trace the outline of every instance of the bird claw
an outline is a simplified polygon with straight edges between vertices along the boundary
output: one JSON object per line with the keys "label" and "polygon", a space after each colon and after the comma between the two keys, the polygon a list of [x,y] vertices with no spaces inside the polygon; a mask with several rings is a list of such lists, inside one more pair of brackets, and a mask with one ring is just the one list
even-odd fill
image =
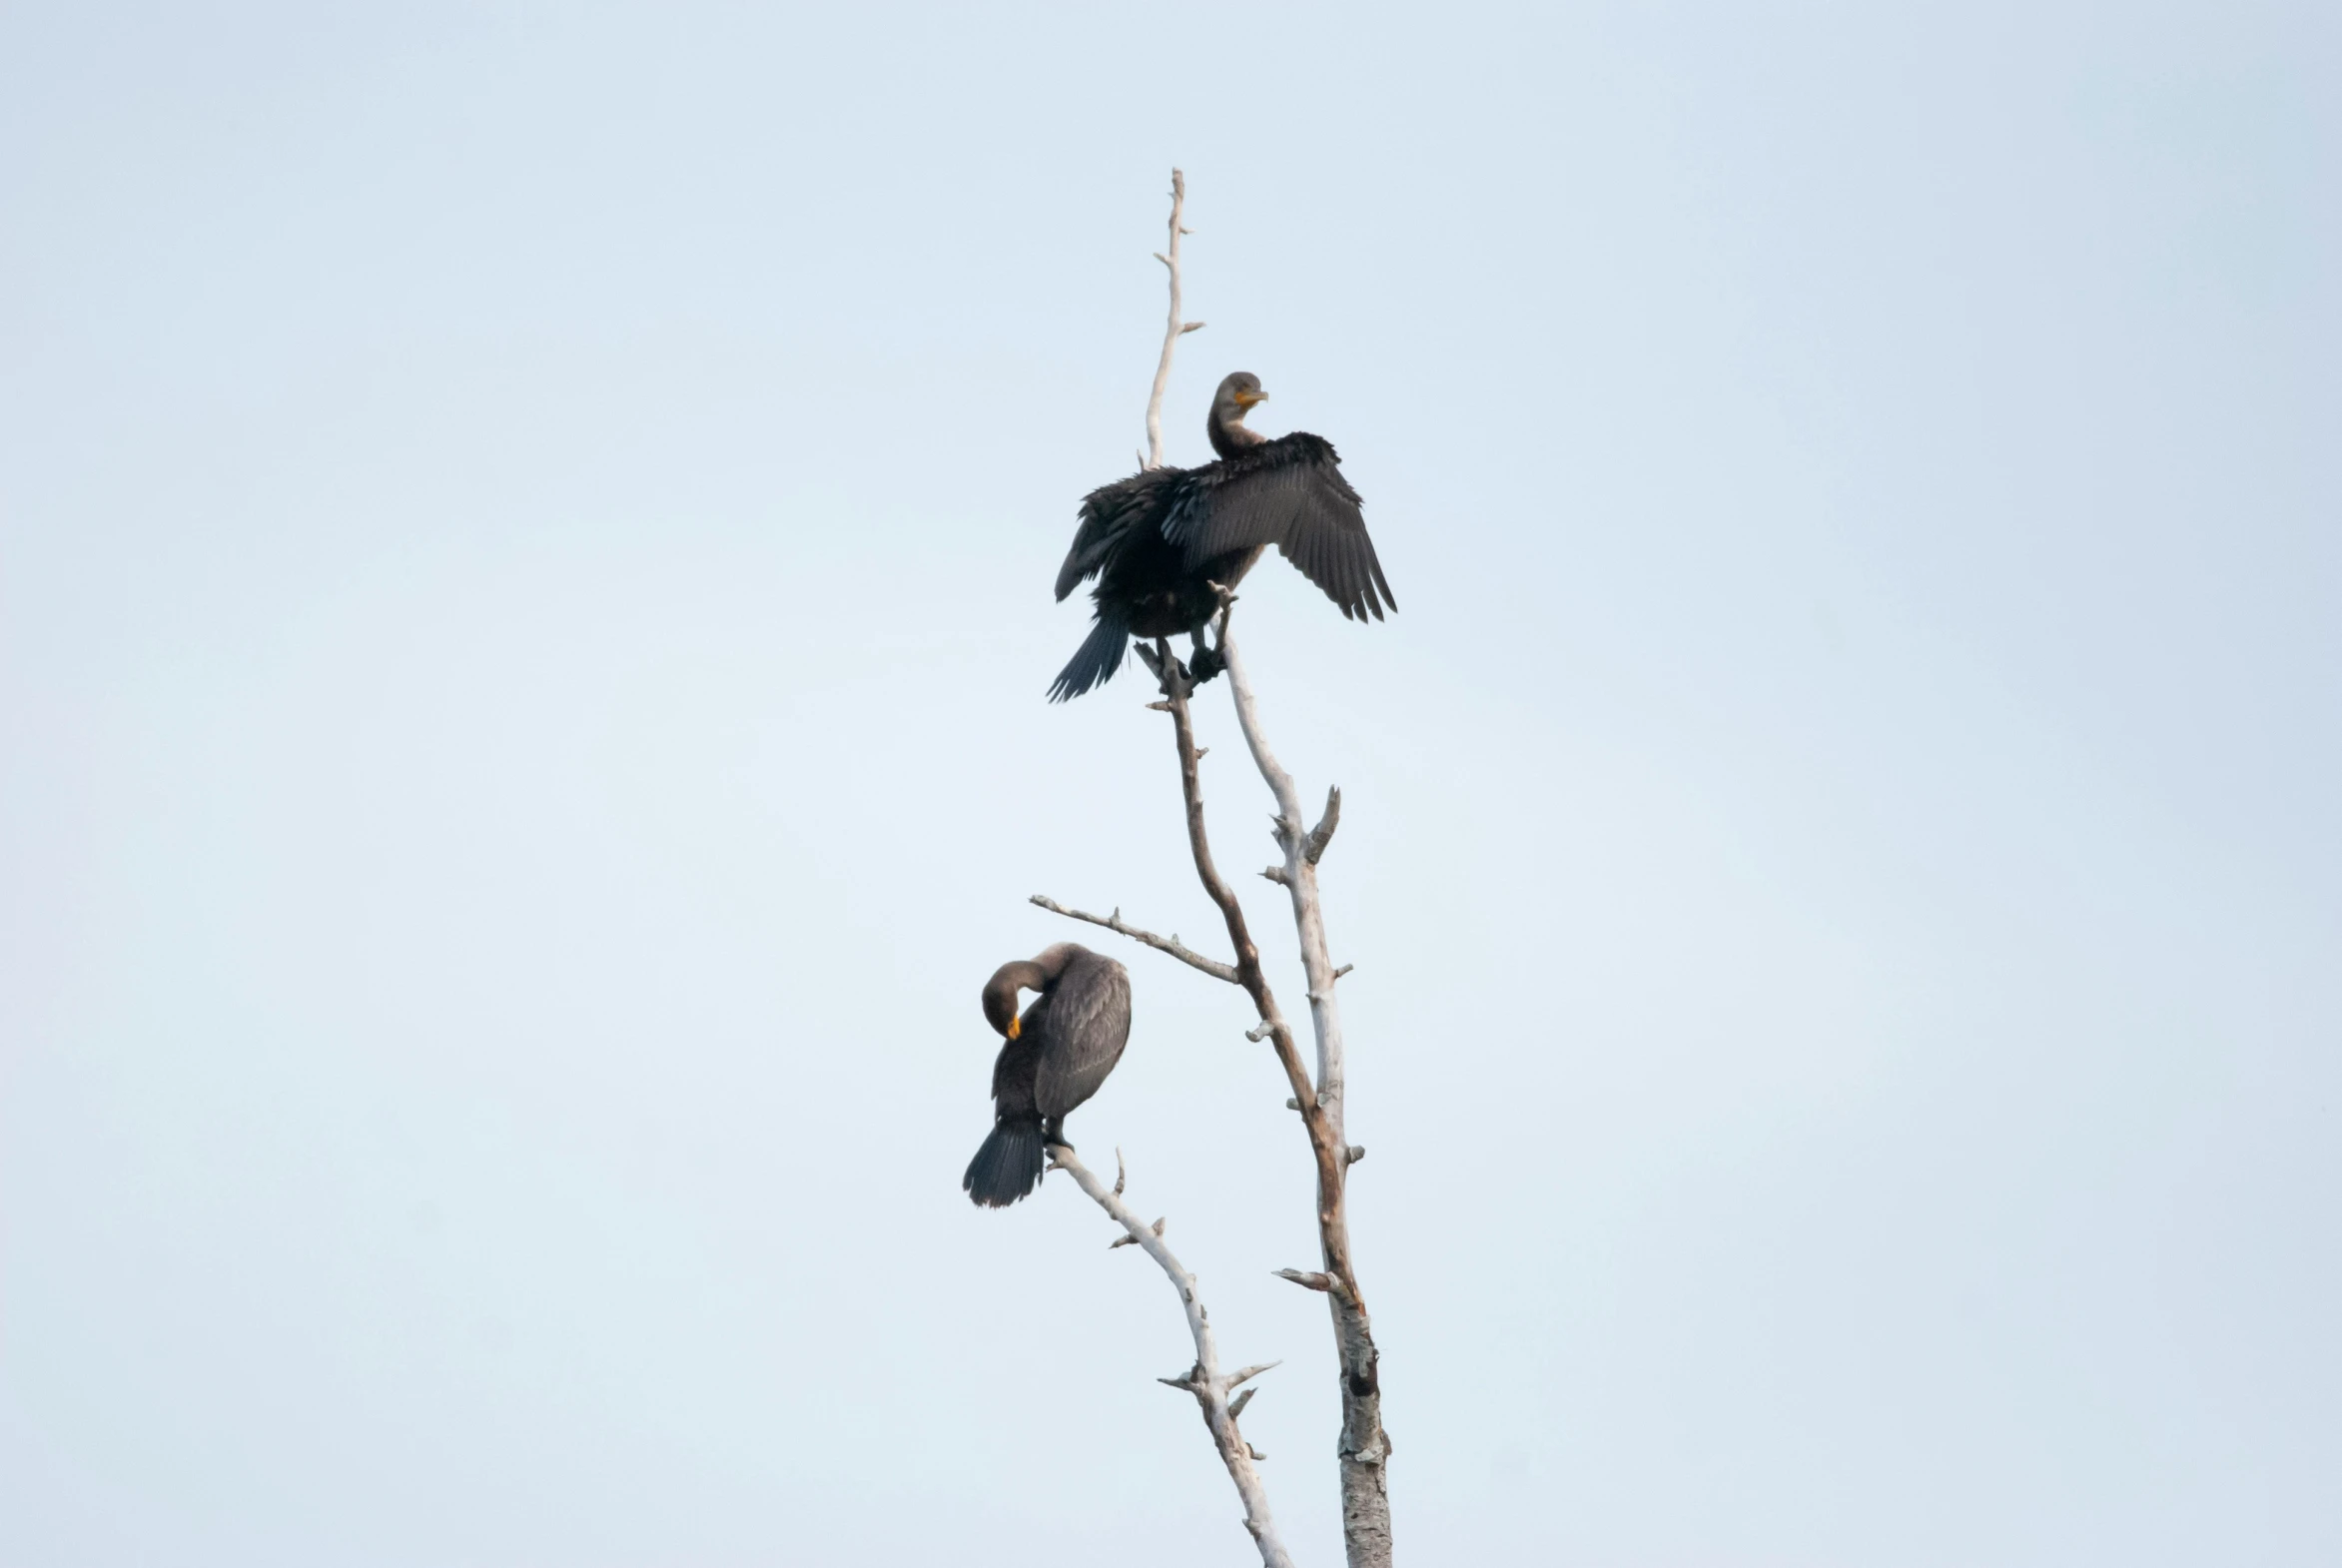
{"label": "bird claw", "polygon": [[1227,668],[1223,650],[1233,605],[1237,600],[1237,594],[1229,587],[1216,581],[1207,581],[1207,585],[1215,596],[1218,608],[1208,624],[1216,627],[1216,642],[1212,645],[1206,646],[1204,629],[1199,628],[1192,634],[1193,648],[1191,663],[1193,685],[1205,683]]}
{"label": "bird claw", "polygon": [[[1160,689],[1166,697],[1176,697],[1196,683],[1187,666],[1169,654],[1168,649],[1161,652],[1141,642],[1136,649],[1142,661],[1158,679]],[[1173,681],[1174,672],[1179,689],[1174,690]]]}

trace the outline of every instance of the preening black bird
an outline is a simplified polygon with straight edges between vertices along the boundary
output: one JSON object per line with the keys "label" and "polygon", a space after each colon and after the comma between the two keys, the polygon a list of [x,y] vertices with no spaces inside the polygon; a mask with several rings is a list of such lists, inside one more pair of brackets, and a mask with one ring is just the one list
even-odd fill
{"label": "preening black bird", "polygon": [[[962,1185],[979,1205],[1003,1207],[1029,1194],[1043,1177],[1046,1145],[1071,1146],[1064,1137],[1064,1119],[1099,1090],[1123,1054],[1132,1022],[1129,977],[1124,965],[1075,944],[1052,945],[1033,960],[1003,964],[986,984],[981,998],[987,1022],[1007,1039],[994,1068],[995,1127],[968,1167]],[[1019,1018],[1016,1005],[1023,991],[1041,993]]]}
{"label": "preening black bird", "polygon": [[1244,426],[1245,412],[1266,397],[1255,375],[1237,372],[1221,381],[1205,426],[1217,460],[1197,468],[1151,468],[1093,491],[1082,502],[1077,534],[1056,581],[1056,596],[1061,602],[1082,582],[1096,575],[1094,630],[1051,687],[1051,700],[1067,700],[1111,679],[1123,662],[1129,639],[1188,634],[1193,638],[1192,678],[1205,681],[1221,667],[1216,651],[1205,648],[1201,630],[1221,607],[1213,584],[1232,589],[1271,543],[1350,617],[1379,619],[1395,602],[1362,519],[1361,498],[1341,475],[1331,442],[1301,430],[1270,439]]}

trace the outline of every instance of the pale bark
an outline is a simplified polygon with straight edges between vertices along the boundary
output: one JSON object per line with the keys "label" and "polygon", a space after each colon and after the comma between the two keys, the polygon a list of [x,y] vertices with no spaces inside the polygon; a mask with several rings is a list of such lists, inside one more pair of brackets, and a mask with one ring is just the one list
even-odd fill
{"label": "pale bark", "polygon": [[1331,1200],[1325,1201],[1324,1161],[1320,1160],[1320,1225],[1326,1283],[1299,1280],[1326,1291],[1341,1362],[1342,1429],[1338,1447],[1346,1552],[1350,1568],[1386,1568],[1393,1558],[1385,1466],[1392,1447],[1380,1420],[1378,1354],[1350,1258],[1345,1199],[1348,1167],[1364,1157],[1364,1149],[1345,1143],[1343,1046],[1336,983],[1349,967],[1334,968],[1328,954],[1316,870],[1340,819],[1340,789],[1329,789],[1325,811],[1314,829],[1303,831],[1298,790],[1270,749],[1243,663],[1229,639],[1223,614],[1218,642],[1240,727],[1254,760],[1278,805],[1273,834],[1285,858],[1274,879],[1288,891],[1308,991],[1318,1064],[1316,1103],[1323,1119],[1322,1137],[1338,1149]]}
{"label": "pale bark", "polygon": [[1146,930],[1128,925],[1121,919],[1119,907],[1111,916],[1106,917],[1068,908],[1045,896],[1036,894],[1029,901],[1046,910],[1077,920],[1097,925],[1127,936],[1175,958],[1206,974],[1231,984],[1238,983],[1234,967],[1193,952],[1182,944],[1175,933],[1168,939]]}
{"label": "pale bark", "polygon": [[[1329,790],[1325,811],[1314,828],[1304,828],[1298,789],[1270,748],[1246,672],[1227,634],[1228,593],[1223,589],[1217,641],[1239,726],[1277,807],[1272,831],[1283,861],[1262,873],[1288,892],[1303,967],[1316,1054],[1314,1082],[1267,980],[1240,903],[1214,864],[1205,824],[1186,673],[1162,639],[1139,651],[1162,683],[1164,700],[1151,705],[1171,715],[1192,861],[1203,889],[1221,914],[1235,956],[1232,965],[1198,954],[1179,941],[1125,924],[1118,911],[1102,919],[1036,894],[1032,902],[1054,912],[1116,931],[1247,992],[1260,1023],[1246,1038],[1269,1042],[1292,1092],[1287,1105],[1299,1114],[1312,1152],[1322,1263],[1318,1270],[1278,1269],[1279,1276],[1327,1295],[1337,1351],[1342,1422],[1337,1452],[1348,1568],[1389,1568],[1393,1557],[1385,1471],[1391,1445],[1380,1419],[1378,1354],[1351,1255],[1346,1219],[1346,1175],[1365,1150],[1345,1143],[1345,1068],[1336,984],[1350,967],[1331,965],[1315,871],[1340,821],[1340,790]],[[1161,403],[1178,337],[1202,324],[1181,322],[1179,249],[1184,177],[1174,169],[1170,253],[1159,256],[1170,272],[1171,312],[1148,410],[1151,468],[1162,464]],[[1192,1283],[1164,1252],[1158,1258],[1181,1285],[1198,1333],[1198,1369],[1176,1387],[1205,1380],[1200,1305],[1192,1303]],[[1161,1236],[1117,1212],[1138,1243],[1160,1248]],[[1076,1178],[1103,1204],[1102,1188],[1082,1172]],[[1224,1456],[1232,1452],[1216,1424],[1212,1430]],[[1242,1493],[1246,1484],[1232,1457],[1228,1465]]]}
{"label": "pale bark", "polygon": [[1264,1568],[1293,1568],[1275,1527],[1256,1464],[1265,1457],[1243,1440],[1236,1421],[1251,1392],[1235,1393],[1241,1384],[1278,1363],[1248,1365],[1231,1374],[1221,1370],[1207,1312],[1199,1296],[1194,1275],[1187,1271],[1164,1241],[1165,1220],[1159,1218],[1151,1225],[1142,1222],[1121,1199],[1126,1174],[1118,1151],[1118,1179],[1111,1190],[1064,1146],[1051,1148],[1052,1169],[1066,1171],[1081,1188],[1124,1228],[1125,1234],[1111,1245],[1137,1244],[1156,1260],[1178,1291],[1195,1350],[1194,1365],[1179,1377],[1158,1379],[1196,1398],[1205,1424],[1237,1490],[1245,1511],[1244,1524],[1258,1546]]}
{"label": "pale bark", "polygon": [[1392,1546],[1385,1472],[1391,1445],[1380,1420],[1378,1352],[1352,1260],[1346,1220],[1347,1170],[1365,1153],[1344,1141],[1342,1044],[1336,986],[1340,973],[1328,959],[1315,869],[1339,823],[1339,791],[1329,791],[1326,811],[1314,829],[1303,829],[1297,788],[1273,755],[1223,609],[1217,639],[1237,716],[1249,749],[1278,806],[1271,830],[1285,860],[1270,877],[1288,889],[1301,952],[1320,1070],[1314,1091],[1266,982],[1239,905],[1210,862],[1185,687],[1166,645],[1158,644],[1157,663],[1168,664],[1169,705],[1174,719],[1193,856],[1207,893],[1221,909],[1238,956],[1236,981],[1248,991],[1294,1091],[1291,1104],[1302,1116],[1316,1166],[1322,1272],[1281,1274],[1327,1293],[1337,1349],[1343,1424],[1337,1447],[1347,1560],[1351,1568],[1389,1568]]}
{"label": "pale bark", "polygon": [[1168,252],[1155,254],[1169,272],[1169,312],[1166,334],[1148,403],[1146,422],[1149,446],[1144,465],[1148,470],[1164,466],[1161,411],[1177,340],[1185,334],[1202,329],[1204,322],[1182,322],[1180,239],[1189,232],[1182,224],[1184,193],[1183,172],[1172,169],[1172,205],[1169,223]]}
{"label": "pale bark", "polygon": [[[1155,705],[1172,716],[1191,855],[1200,883],[1221,914],[1236,958],[1228,967],[1120,921],[1082,915],[1037,895],[1034,903],[1117,930],[1169,953],[1247,992],[1260,1023],[1246,1038],[1270,1043],[1293,1094],[1287,1105],[1300,1115],[1313,1155],[1322,1263],[1320,1271],[1278,1270],[1281,1277],[1327,1294],[1336,1343],[1343,1422],[1336,1452],[1349,1568],[1388,1568],[1393,1556],[1384,1466],[1392,1447],[1380,1421],[1378,1353],[1351,1257],[1346,1220],[1346,1172],[1365,1152],[1344,1142],[1340,1096],[1326,1097],[1312,1079],[1266,977],[1239,900],[1216,868],[1207,833],[1190,712],[1189,682],[1165,641],[1141,652],[1168,694]],[[1338,821],[1338,790],[1329,795],[1327,811],[1314,830],[1302,828],[1296,789],[1269,747],[1243,667],[1229,641],[1223,611],[1217,632],[1239,717],[1255,761],[1278,803],[1273,832],[1286,857],[1270,877],[1288,888],[1302,945],[1320,1072],[1336,1087],[1341,1083],[1341,1040],[1334,988],[1340,972],[1327,962],[1315,870]]]}
{"label": "pale bark", "polygon": [[1259,720],[1257,706],[1238,652],[1228,639],[1223,618],[1218,643],[1239,725],[1256,765],[1277,804],[1273,835],[1285,859],[1269,878],[1288,889],[1310,1003],[1317,1062],[1317,1101],[1337,1142],[1344,1129],[1344,1064],[1335,972],[1328,956],[1315,870],[1340,820],[1339,787],[1329,790],[1325,810],[1314,830],[1304,831],[1297,787],[1273,754]]}

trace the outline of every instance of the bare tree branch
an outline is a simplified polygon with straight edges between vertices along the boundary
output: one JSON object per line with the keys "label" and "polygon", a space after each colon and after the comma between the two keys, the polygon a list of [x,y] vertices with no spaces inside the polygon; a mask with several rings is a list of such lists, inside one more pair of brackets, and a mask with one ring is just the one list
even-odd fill
{"label": "bare tree branch", "polygon": [[1068,908],[1043,895],[1032,895],[1030,902],[1054,913],[1109,929],[1166,953],[1214,978],[1232,984],[1241,984],[1233,967],[1195,953],[1181,944],[1176,934],[1167,939],[1151,932],[1128,925],[1122,921],[1118,909],[1108,918]]}
{"label": "bare tree branch", "polygon": [[[1240,660],[1228,636],[1224,606],[1217,633],[1241,729],[1279,808],[1271,824],[1285,863],[1273,870],[1293,902],[1318,1052],[1319,1073],[1314,1085],[1267,981],[1243,911],[1233,891],[1216,870],[1206,830],[1189,704],[1190,683],[1166,642],[1159,640],[1148,663],[1159,674],[1174,730],[1192,858],[1205,893],[1221,911],[1236,958],[1234,976],[1253,1001],[1260,1025],[1284,1070],[1310,1143],[1317,1174],[1317,1215],[1326,1284],[1316,1286],[1328,1295],[1339,1359],[1343,1428],[1337,1447],[1349,1568],[1389,1568],[1391,1539],[1384,1465],[1391,1448],[1380,1419],[1378,1353],[1351,1261],[1345,1201],[1350,1155],[1341,1127],[1342,1056],[1339,1017],[1318,903],[1316,868],[1306,855],[1312,834],[1303,828],[1296,789],[1269,749]],[[1331,797],[1321,827],[1329,840],[1338,809]]]}
{"label": "bare tree branch", "polygon": [[1269,747],[1237,649],[1227,639],[1224,615],[1220,626],[1220,646],[1240,729],[1279,810],[1272,819],[1272,834],[1286,858],[1274,879],[1287,889],[1292,904],[1310,1000],[1317,1051],[1318,1100],[1327,1113],[1336,1143],[1342,1130],[1343,1082],[1342,1039],[1317,890],[1314,857],[1306,853],[1313,841],[1321,855],[1339,817],[1338,791],[1330,793],[1326,813],[1314,832],[1304,833],[1297,789]]}
{"label": "bare tree branch", "polygon": [[[1267,746],[1248,681],[1227,637],[1227,610],[1234,596],[1221,587],[1218,638],[1240,727],[1278,808],[1272,821],[1283,864],[1263,874],[1288,890],[1298,935],[1318,1057],[1314,1083],[1268,983],[1239,901],[1214,864],[1205,825],[1187,673],[1161,638],[1139,652],[1162,684],[1164,700],[1149,705],[1171,715],[1191,854],[1198,879],[1223,919],[1234,954],[1232,965],[1205,958],[1178,941],[1123,924],[1119,912],[1104,919],[1034,896],[1039,907],[1124,934],[1247,992],[1260,1024],[1247,1038],[1270,1043],[1308,1137],[1314,1164],[1322,1272],[1280,1271],[1280,1275],[1328,1295],[1339,1358],[1343,1426],[1338,1448],[1346,1555],[1350,1568],[1390,1568],[1392,1540],[1382,1466],[1390,1450],[1379,1416],[1378,1356],[1351,1261],[1344,1203],[1347,1169],[1364,1153],[1343,1141],[1343,1070],[1340,1025],[1317,894],[1316,867],[1339,823],[1340,793],[1332,790],[1315,829],[1304,829],[1296,789]],[[1269,1568],[1288,1562],[1271,1525],[1255,1464],[1262,1456],[1240,1437],[1234,1420],[1253,1390],[1229,1400],[1229,1391],[1262,1368],[1244,1368],[1232,1381],[1221,1373],[1194,1282],[1163,1242],[1164,1221],[1144,1226],[1121,1201],[1122,1180],[1110,1193],[1067,1149],[1053,1148],[1053,1158],[1125,1230],[1114,1243],[1144,1246],[1178,1287],[1196,1347],[1196,1362],[1188,1373],[1162,1381],[1192,1393],[1245,1505],[1246,1521]],[[1169,273],[1170,302],[1165,339],[1148,405],[1149,469],[1163,465],[1162,404],[1178,338],[1202,325],[1181,321],[1184,174],[1173,169],[1168,250],[1157,255]]]}
{"label": "bare tree branch", "polygon": [[[1117,1178],[1111,1191],[1063,1145],[1049,1148],[1052,1170],[1063,1170],[1124,1231],[1109,1246],[1138,1245],[1153,1257],[1177,1289],[1189,1327],[1196,1357],[1188,1373],[1160,1381],[1191,1393],[1242,1502],[1245,1527],[1255,1540],[1264,1568],[1292,1568],[1278,1535],[1256,1465],[1264,1456],[1242,1438],[1235,1420],[1255,1390],[1247,1388],[1231,1404],[1230,1391],[1276,1363],[1245,1366],[1231,1379],[1220,1371],[1215,1342],[1194,1279],[1165,1243],[1166,1218],[1144,1225],[1122,1200],[1128,1175],[1118,1148]],[[1181,322],[1179,257],[1184,193],[1183,174],[1173,169],[1168,253],[1159,255],[1170,275],[1170,308],[1167,332],[1148,406],[1149,469],[1162,466],[1161,406],[1177,340],[1203,324]],[[1031,902],[1052,912],[1109,929],[1168,954],[1215,979],[1240,984],[1236,968],[1192,952],[1173,935],[1168,939],[1122,922],[1119,909],[1107,918],[1064,907],[1043,895],[1033,895]]]}
{"label": "bare tree branch", "polygon": [[1180,240],[1188,231],[1182,225],[1184,193],[1183,173],[1175,167],[1172,172],[1172,203],[1169,226],[1169,252],[1155,255],[1168,269],[1170,298],[1167,331],[1147,408],[1148,453],[1144,467],[1151,469],[1163,467],[1162,405],[1172,363],[1174,347],[1181,336],[1203,328],[1204,322],[1182,322]]}
{"label": "bare tree branch", "polygon": [[[1341,1366],[1342,1433],[1338,1444],[1345,1542],[1349,1568],[1389,1568],[1392,1548],[1385,1470],[1391,1446],[1380,1419],[1378,1351],[1350,1257],[1345,1198],[1347,1171],[1364,1153],[1344,1140],[1344,1064],[1340,1015],[1319,898],[1316,867],[1339,822],[1339,789],[1329,791],[1325,812],[1315,829],[1304,832],[1298,790],[1270,748],[1242,660],[1227,635],[1227,615],[1222,608],[1217,641],[1237,718],[1250,752],[1277,805],[1272,832],[1285,858],[1278,881],[1289,893],[1318,1054],[1314,1096],[1295,1091],[1319,1169],[1318,1214],[1325,1283]],[[1248,954],[1257,966],[1256,949],[1237,942],[1239,978]],[[1282,1276],[1319,1287],[1289,1271]]]}
{"label": "bare tree branch", "polygon": [[1205,825],[1196,754],[1188,702],[1191,685],[1166,643],[1159,639],[1149,664],[1161,672],[1168,697],[1163,705],[1172,714],[1193,865],[1207,895],[1220,911],[1237,956],[1233,971],[1234,982],[1245,989],[1297,1097],[1314,1105],[1315,1095],[1289,1029],[1282,1016],[1264,974],[1241,907],[1233,891],[1216,870]]}
{"label": "bare tree branch", "polygon": [[1293,1568],[1270,1515],[1268,1500],[1254,1464],[1262,1457],[1243,1440],[1235,1421],[1242,1402],[1231,1406],[1229,1390],[1276,1363],[1242,1368],[1232,1379],[1221,1372],[1208,1316],[1196,1290],[1196,1281],[1163,1241],[1164,1220],[1147,1226],[1120,1200],[1120,1184],[1112,1191],[1065,1146],[1051,1147],[1052,1170],[1062,1170],[1126,1231],[1116,1244],[1139,1244],[1156,1260],[1178,1291],[1193,1343],[1196,1361],[1182,1377],[1158,1379],[1192,1394],[1244,1506],[1244,1525],[1256,1542],[1264,1568]]}

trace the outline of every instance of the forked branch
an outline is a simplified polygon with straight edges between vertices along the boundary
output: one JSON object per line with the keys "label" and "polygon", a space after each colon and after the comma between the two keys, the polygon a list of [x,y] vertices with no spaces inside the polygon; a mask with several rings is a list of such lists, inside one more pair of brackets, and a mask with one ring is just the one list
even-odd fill
{"label": "forked branch", "polygon": [[[1349,1568],[1390,1568],[1392,1547],[1384,1467],[1391,1448],[1380,1421],[1378,1354],[1351,1260],[1345,1208],[1346,1173],[1365,1151],[1344,1142],[1344,1065],[1336,983],[1347,970],[1330,963],[1318,895],[1317,868],[1340,822],[1340,791],[1332,790],[1315,828],[1304,828],[1297,789],[1269,748],[1247,676],[1226,631],[1230,592],[1221,588],[1217,644],[1243,736],[1276,803],[1275,838],[1283,860],[1265,874],[1289,895],[1302,958],[1317,1057],[1314,1083],[1264,974],[1241,904],[1214,864],[1205,825],[1186,674],[1164,640],[1140,651],[1161,682],[1165,701],[1150,705],[1171,715],[1192,859],[1201,886],[1222,915],[1234,956],[1232,965],[1204,958],[1178,941],[1089,914],[1035,896],[1041,907],[1124,934],[1247,992],[1260,1022],[1246,1037],[1269,1042],[1292,1093],[1287,1105],[1301,1116],[1313,1157],[1322,1269],[1280,1271],[1281,1276],[1327,1295],[1335,1333],[1343,1419],[1338,1448],[1345,1548]],[[1283,1562],[1251,1464],[1258,1457],[1234,1430],[1249,1389],[1230,1402],[1227,1391],[1252,1373],[1222,1378],[1193,1282],[1163,1243],[1161,1222],[1145,1226],[1107,1190],[1066,1151],[1056,1151],[1060,1165],[1125,1227],[1118,1243],[1145,1246],[1179,1288],[1196,1344],[1197,1363],[1184,1377],[1165,1381],[1193,1392],[1247,1508],[1247,1521],[1267,1563]],[[1169,272],[1170,302],[1166,333],[1147,410],[1149,468],[1163,466],[1162,404],[1178,338],[1202,324],[1182,322],[1180,256],[1185,181],[1174,169],[1169,247],[1158,256]]]}
{"label": "forked branch", "polygon": [[1346,1549],[1351,1568],[1386,1568],[1392,1557],[1385,1466],[1391,1447],[1379,1413],[1379,1356],[1352,1264],[1346,1219],[1346,1172],[1364,1153],[1342,1139],[1343,1061],[1336,983],[1343,972],[1329,964],[1318,895],[1317,866],[1339,822],[1339,789],[1329,792],[1326,810],[1314,829],[1303,829],[1297,790],[1269,747],[1239,655],[1229,638],[1223,609],[1217,635],[1238,719],[1256,764],[1278,804],[1273,833],[1285,860],[1266,874],[1289,892],[1301,949],[1319,1065],[1314,1085],[1266,978],[1241,905],[1216,867],[1207,835],[1189,703],[1191,684],[1166,642],[1158,642],[1147,662],[1163,682],[1164,700],[1152,705],[1171,715],[1192,860],[1203,889],[1222,915],[1237,962],[1229,967],[1195,957],[1159,937],[1071,911],[1036,896],[1042,907],[1121,931],[1246,990],[1260,1022],[1246,1037],[1269,1042],[1293,1092],[1287,1106],[1299,1112],[1309,1139],[1315,1172],[1323,1271],[1280,1274],[1328,1295],[1339,1358],[1343,1425],[1338,1447]]}
{"label": "forked branch", "polygon": [[[1338,1448],[1346,1552],[1350,1568],[1389,1568],[1392,1550],[1385,1466],[1392,1447],[1380,1419],[1379,1356],[1351,1260],[1346,1220],[1346,1172],[1365,1152],[1344,1140],[1345,1070],[1336,984],[1343,972],[1329,962],[1316,870],[1339,822],[1340,792],[1332,790],[1316,828],[1304,831],[1299,792],[1269,746],[1245,668],[1227,633],[1224,611],[1217,640],[1240,729],[1277,806],[1273,833],[1284,858],[1273,879],[1287,890],[1300,950],[1317,1052],[1315,1096],[1296,1095],[1318,1167],[1318,1205],[1323,1271],[1305,1276],[1287,1269],[1282,1275],[1327,1293],[1340,1363],[1343,1422]],[[1180,706],[1181,751],[1192,750]],[[1190,832],[1200,833],[1200,813],[1190,806]],[[1255,952],[1247,942],[1238,942],[1239,955]]]}

